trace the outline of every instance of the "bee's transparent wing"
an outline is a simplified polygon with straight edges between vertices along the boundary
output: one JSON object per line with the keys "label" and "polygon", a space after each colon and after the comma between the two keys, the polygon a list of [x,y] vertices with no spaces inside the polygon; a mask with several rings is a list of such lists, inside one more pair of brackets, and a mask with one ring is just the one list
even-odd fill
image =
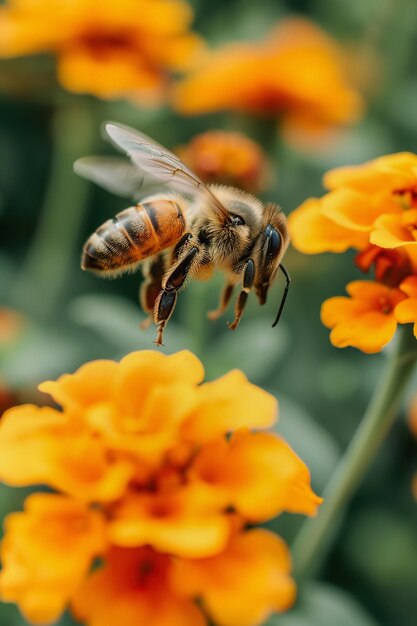
{"label": "bee's transparent wing", "polygon": [[202,195],[212,210],[224,218],[228,217],[228,212],[219,200],[205,184],[174,154],[147,136],[133,129],[114,123],[107,123],[103,126],[105,132],[115,146],[127,154],[138,171],[142,175],[152,183],[168,186],[171,190],[191,196]]}
{"label": "bee's transparent wing", "polygon": [[153,193],[158,190],[158,184],[154,181],[150,181],[147,177],[145,173],[141,173],[129,159],[121,157],[97,156],[80,157],[74,164],[74,169],[75,173],[88,180],[93,182],[110,192],[118,196],[132,198],[136,200],[148,193]]}

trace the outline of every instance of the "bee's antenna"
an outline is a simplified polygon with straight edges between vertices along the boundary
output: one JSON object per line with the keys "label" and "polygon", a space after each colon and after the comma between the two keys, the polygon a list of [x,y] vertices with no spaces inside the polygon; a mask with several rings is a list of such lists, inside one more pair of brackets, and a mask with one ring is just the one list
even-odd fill
{"label": "bee's antenna", "polygon": [[285,288],[280,304],[276,318],[272,326],[273,327],[275,327],[278,323],[280,319],[282,312],[283,311],[288,294],[289,288],[291,283],[291,279],[284,265],[280,264],[279,263],[279,267],[286,279],[286,284]]}

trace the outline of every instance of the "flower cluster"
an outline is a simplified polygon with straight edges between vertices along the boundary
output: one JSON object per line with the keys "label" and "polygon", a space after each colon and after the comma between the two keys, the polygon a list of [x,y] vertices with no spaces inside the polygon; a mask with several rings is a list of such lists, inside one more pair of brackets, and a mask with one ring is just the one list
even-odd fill
{"label": "flower cluster", "polygon": [[268,173],[268,168],[265,154],[259,145],[242,133],[229,131],[211,130],[195,136],[187,145],[179,147],[176,151],[179,156],[204,182],[209,183],[223,184],[237,187],[253,193],[259,192],[264,187]]}
{"label": "flower cluster", "polygon": [[237,43],[221,48],[205,58],[204,63],[176,87],[174,95],[174,104],[179,111],[185,114],[199,114],[225,110],[229,110],[266,116],[282,116],[286,131],[302,128],[303,132],[314,131],[329,125],[345,124],[356,120],[361,113],[362,101],[357,92],[347,84],[340,52],[334,42],[310,21],[299,18],[288,18],[279,23],[263,41],[258,43]]}
{"label": "flower cluster", "polygon": [[282,439],[270,433],[250,431],[268,428],[276,420],[276,399],[248,381],[240,371],[233,371],[216,381],[203,384],[204,370],[199,360],[186,350],[168,357],[153,351],[132,353],[119,361],[97,361],[86,364],[73,374],[40,385],[62,409],[26,405],[7,410],[0,425],[0,478],[13,486],[44,484],[56,491],[34,493],[27,498],[24,511],[8,515],[1,550],[0,594],[3,601],[17,602],[26,619],[39,625],[54,622],[69,604],[76,618],[92,626],[123,626],[130,623],[145,626],[205,626],[208,619],[221,626],[252,626],[262,623],[272,611],[285,611],[294,601],[295,591],[288,550],[283,541],[267,530],[246,527],[269,519],[284,511],[313,515],[322,500],[311,491],[308,468]]}
{"label": "flower cluster", "polygon": [[46,52],[55,54],[57,58],[59,82],[69,91],[92,94],[102,98],[130,97],[145,102],[154,102],[164,94],[169,73],[187,69],[195,62],[201,43],[199,38],[188,31],[192,16],[191,7],[183,0],[69,0],[57,3],[53,0],[9,0],[0,9],[0,57],[11,57]]}
{"label": "flower cluster", "polygon": [[331,298],[322,305],[322,322],[331,329],[331,342],[338,347],[353,346],[370,353],[380,351],[392,338],[399,323],[414,323],[414,333],[417,338],[417,156],[410,153],[399,153],[378,158],[363,165],[339,168],[329,171],[324,178],[324,185],[329,191],[321,199],[310,198],[291,214],[289,221],[293,245],[302,252],[309,254],[328,252],[340,253],[350,248],[357,250],[356,264],[364,272],[374,269],[375,281],[354,281],[347,286],[348,297]]}

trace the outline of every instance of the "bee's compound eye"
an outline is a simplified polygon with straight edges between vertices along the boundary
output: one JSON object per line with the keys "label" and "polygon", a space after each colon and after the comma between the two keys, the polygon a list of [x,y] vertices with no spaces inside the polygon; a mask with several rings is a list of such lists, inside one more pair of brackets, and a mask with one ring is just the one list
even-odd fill
{"label": "bee's compound eye", "polygon": [[277,256],[282,244],[282,239],[280,233],[269,225],[266,230],[265,234],[267,238],[267,253],[268,257],[273,258]]}
{"label": "bee's compound eye", "polygon": [[245,225],[245,222],[243,218],[238,215],[234,214],[231,214],[230,221],[233,226],[240,226]]}

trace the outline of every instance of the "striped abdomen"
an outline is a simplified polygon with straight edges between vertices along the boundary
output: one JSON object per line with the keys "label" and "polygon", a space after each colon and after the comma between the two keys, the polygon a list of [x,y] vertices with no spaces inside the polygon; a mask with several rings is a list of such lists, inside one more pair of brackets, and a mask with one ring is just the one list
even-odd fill
{"label": "striped abdomen", "polygon": [[121,273],[133,268],[141,261],[175,244],[181,237],[185,231],[186,225],[182,209],[178,201],[165,199],[145,199],[142,203],[118,213],[112,220],[108,220],[91,235],[84,246],[81,265],[82,269],[111,274]]}

